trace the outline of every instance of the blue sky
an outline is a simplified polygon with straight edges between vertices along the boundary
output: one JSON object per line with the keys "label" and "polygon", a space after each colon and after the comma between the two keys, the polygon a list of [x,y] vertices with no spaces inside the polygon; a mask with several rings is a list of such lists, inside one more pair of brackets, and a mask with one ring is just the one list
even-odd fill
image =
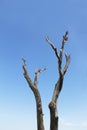
{"label": "blue sky", "polygon": [[59,130],[87,130],[87,62],[86,58],[87,54],[87,0],[65,0],[67,1],[61,0],[54,0],[56,1],[48,0],[41,1],[29,0],[14,0],[16,1],[8,0],[1,0],[0,3],[0,64],[0,123],[0,130],[32,130],[36,129],[36,113],[35,100],[32,92],[29,88],[23,76],[22,63],[21,57],[24,56],[27,61],[27,68],[33,81],[34,78],[34,73],[36,68],[41,68],[45,66],[47,67],[47,70],[39,76],[38,88],[42,96],[45,126],[45,130],[49,130],[49,113],[48,104],[51,100],[53,89],[58,78],[57,65],[57,60],[54,53],[48,44],[46,43],[45,36],[48,35],[50,39],[54,42],[55,46],[59,49],[61,44],[63,34],[64,34],[67,29],[69,32],[69,39],[66,45],[65,52],[68,52],[71,56],[71,60],[69,68],[65,76],[63,87],[62,91],[59,98],[58,107],[59,115],[60,119],[59,124]]}

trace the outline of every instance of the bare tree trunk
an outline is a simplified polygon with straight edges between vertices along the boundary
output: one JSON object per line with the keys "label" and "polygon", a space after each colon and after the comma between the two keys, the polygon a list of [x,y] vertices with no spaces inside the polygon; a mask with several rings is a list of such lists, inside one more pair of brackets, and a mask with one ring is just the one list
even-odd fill
{"label": "bare tree trunk", "polygon": [[[62,57],[65,44],[65,43],[68,39],[68,33],[67,31],[63,37],[62,43],[59,53],[58,53],[57,49],[49,39],[47,35],[46,38],[47,41],[54,51],[58,61],[58,66],[59,78],[56,84],[55,85],[52,98],[51,102],[49,103],[50,117],[50,130],[58,130],[58,120],[59,120],[57,108],[57,101],[60,93],[62,89],[63,84],[64,76],[68,68],[70,61],[70,55],[66,54],[65,55],[66,62],[64,67],[62,70]],[[42,104],[41,97],[39,91],[37,87],[38,77],[38,75],[44,71],[45,69],[46,71],[46,68],[40,69],[35,72],[35,76],[34,81],[33,83],[32,80],[31,80],[26,68],[26,62],[24,58],[22,58],[23,62],[24,62],[23,67],[24,72],[24,76],[27,81],[29,86],[33,92],[35,97],[36,102],[37,116],[37,130],[44,130],[43,115]]]}
{"label": "bare tree trunk", "polygon": [[58,118],[59,120],[57,109],[57,103],[58,97],[62,88],[63,84],[63,82],[64,76],[66,72],[70,62],[70,56],[66,54],[65,53],[66,63],[64,68],[62,71],[62,57],[65,43],[68,39],[67,34],[68,36],[68,32],[67,31],[63,37],[62,44],[62,45],[60,49],[60,50],[59,54],[56,47],[55,49],[55,47],[51,41],[49,39],[47,35],[46,38],[47,41],[54,51],[56,56],[58,60],[58,66],[59,78],[56,84],[55,85],[55,86],[51,102],[49,103],[50,115],[50,130],[58,130]]}
{"label": "bare tree trunk", "polygon": [[42,72],[44,69],[45,71],[45,68],[41,70],[41,69],[36,72],[35,71],[35,76],[34,83],[33,83],[28,74],[26,67],[25,59],[23,57],[22,59],[24,62],[23,68],[24,72],[24,76],[27,81],[29,86],[33,92],[35,97],[36,102],[37,116],[37,130],[44,130],[43,116],[42,103],[40,94],[37,87],[38,74]]}
{"label": "bare tree trunk", "polygon": [[57,104],[57,99],[59,95],[60,91],[60,86],[62,89],[63,79],[61,78],[60,77],[57,83],[56,82],[55,89],[53,95],[52,100],[49,104],[50,114],[50,130],[58,130],[58,122],[59,116],[58,118]]}

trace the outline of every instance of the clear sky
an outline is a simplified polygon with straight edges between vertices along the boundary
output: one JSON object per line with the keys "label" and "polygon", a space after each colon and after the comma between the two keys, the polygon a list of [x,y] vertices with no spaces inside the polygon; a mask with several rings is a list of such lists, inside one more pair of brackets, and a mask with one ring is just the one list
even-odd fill
{"label": "clear sky", "polygon": [[38,88],[42,96],[45,126],[45,130],[49,130],[49,113],[48,104],[51,100],[53,89],[58,78],[57,65],[57,60],[53,51],[47,43],[44,37],[48,34],[49,38],[54,42],[55,46],[59,49],[61,44],[63,34],[64,34],[67,29],[69,32],[69,39],[66,45],[65,52],[68,52],[71,56],[71,60],[69,68],[65,76],[63,87],[62,91],[60,95],[58,104],[59,118],[60,119],[59,124],[59,130],[87,130],[87,0],[37,0],[0,0],[0,130],[36,130],[36,107],[35,100],[33,94],[23,76],[22,62],[21,57],[24,56],[27,61],[27,68],[33,81],[34,78],[34,73],[36,68],[41,68],[45,66],[47,67],[47,70],[39,76]]}

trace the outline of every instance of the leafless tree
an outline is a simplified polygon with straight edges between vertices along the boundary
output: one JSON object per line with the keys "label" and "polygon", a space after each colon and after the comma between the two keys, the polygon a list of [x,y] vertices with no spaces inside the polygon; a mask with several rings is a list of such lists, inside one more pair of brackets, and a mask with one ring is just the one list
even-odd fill
{"label": "leafless tree", "polygon": [[[56,57],[57,57],[58,65],[58,69],[59,77],[57,83],[55,85],[53,93],[51,102],[49,103],[50,117],[50,130],[58,130],[58,116],[57,105],[57,101],[63,85],[64,76],[68,68],[70,61],[70,55],[66,54],[65,55],[66,62],[64,68],[62,68],[63,54],[64,47],[66,42],[68,39],[68,32],[66,32],[64,36],[63,36],[61,48],[60,47],[59,53],[57,49],[47,36],[46,35],[46,40],[47,42],[51,47],[55,53]],[[43,116],[42,103],[40,94],[37,86],[38,80],[38,75],[47,69],[45,68],[47,67],[40,69],[36,70],[35,75],[34,81],[32,81],[26,67],[26,61],[23,57],[22,59],[24,63],[23,65],[24,75],[25,79],[26,79],[29,86],[33,92],[36,100],[37,117],[37,130],[42,130],[46,129],[44,127]]]}

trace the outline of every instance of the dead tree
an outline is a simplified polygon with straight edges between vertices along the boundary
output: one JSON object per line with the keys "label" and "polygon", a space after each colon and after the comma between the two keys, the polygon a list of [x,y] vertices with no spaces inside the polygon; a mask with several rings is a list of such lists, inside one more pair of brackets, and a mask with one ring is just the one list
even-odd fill
{"label": "dead tree", "polygon": [[[70,61],[70,55],[66,54],[65,55],[66,62],[64,68],[62,69],[63,53],[64,48],[65,44],[68,39],[68,32],[66,32],[64,36],[63,36],[61,48],[60,47],[59,53],[56,47],[54,45],[49,39],[47,35],[46,38],[46,40],[53,50],[54,51],[58,61],[58,67],[59,77],[57,83],[55,85],[53,94],[51,102],[49,103],[50,115],[50,130],[58,130],[58,116],[57,105],[57,101],[63,85],[64,76],[68,68]],[[33,92],[36,100],[37,117],[37,130],[44,130],[43,114],[42,105],[41,97],[39,91],[37,87],[38,79],[38,75],[44,71],[46,70],[46,68],[40,69],[35,72],[35,76],[34,81],[33,83],[27,71],[26,65],[26,61],[23,57],[22,59],[24,63],[23,65],[24,75],[24,76],[27,81],[29,86]]]}

